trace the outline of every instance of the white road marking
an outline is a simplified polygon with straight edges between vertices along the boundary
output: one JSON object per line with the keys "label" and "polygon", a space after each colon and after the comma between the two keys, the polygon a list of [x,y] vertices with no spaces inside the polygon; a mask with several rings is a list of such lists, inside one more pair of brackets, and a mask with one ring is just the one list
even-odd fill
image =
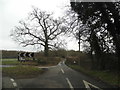
{"label": "white road marking", "polygon": [[65,73],[63,69],[61,69],[62,73],[64,74]]}
{"label": "white road marking", "polygon": [[61,62],[57,65],[61,66]]}
{"label": "white road marking", "polygon": [[16,87],[17,87],[17,85],[14,81],[13,86]]}
{"label": "white road marking", "polygon": [[66,64],[65,63],[66,60],[63,60],[62,63],[62,64]]}
{"label": "white road marking", "polygon": [[89,86],[86,82],[87,81],[83,80],[85,87],[86,88],[88,89],[86,90],[91,90]]}
{"label": "white road marking", "polygon": [[103,90],[98,87],[84,80],[83,81],[83,82],[85,86],[86,89],[87,87],[87,90],[91,90],[90,86],[91,86],[98,89],[99,90]]}
{"label": "white road marking", "polygon": [[58,67],[56,66],[50,66],[50,68],[54,67]]}
{"label": "white road marking", "polygon": [[45,69],[56,67],[58,66],[50,66],[48,67],[37,67],[40,68],[47,68]]}
{"label": "white road marking", "polygon": [[70,90],[74,90],[74,89],[71,83],[68,78],[66,78],[67,82],[68,83],[70,88],[72,89]]}
{"label": "white road marking", "polygon": [[66,61],[66,58],[63,62],[64,65]]}
{"label": "white road marking", "polygon": [[48,69],[50,67],[37,67],[40,68],[44,68]]}
{"label": "white road marking", "polygon": [[14,79],[9,79],[13,82],[14,82]]}
{"label": "white road marking", "polygon": [[17,84],[14,79],[11,78],[10,80],[12,81],[14,87],[17,87]]}

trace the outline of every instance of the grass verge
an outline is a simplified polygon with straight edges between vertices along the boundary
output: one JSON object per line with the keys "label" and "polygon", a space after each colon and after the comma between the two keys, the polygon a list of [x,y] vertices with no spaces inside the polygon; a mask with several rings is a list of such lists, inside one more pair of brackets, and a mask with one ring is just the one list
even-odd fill
{"label": "grass verge", "polygon": [[34,65],[34,66],[38,65],[38,63],[34,61],[30,60],[32,61],[21,62],[16,59],[2,59],[2,65]]}
{"label": "grass verge", "polygon": [[17,65],[21,63],[17,61],[2,61],[2,65]]}
{"label": "grass verge", "polygon": [[2,65],[26,65],[39,66],[50,66],[57,65],[61,60],[61,58],[57,57],[40,57],[42,58],[38,58],[38,60],[34,61],[30,60],[30,61],[21,62],[16,59],[3,59],[2,61]]}
{"label": "grass verge", "polygon": [[6,76],[9,76],[13,78],[32,78],[38,76],[38,75],[43,73],[44,71],[45,70],[32,66],[23,66],[19,65],[15,67],[3,67],[2,70],[2,74]]}
{"label": "grass verge", "polygon": [[120,81],[118,84],[118,75],[114,73],[106,71],[102,71],[88,70],[83,68],[77,65],[68,65],[68,66],[77,71],[82,72],[93,77],[97,79],[99,79],[111,85],[115,86],[119,86],[120,88]]}
{"label": "grass verge", "polygon": [[3,58],[2,61],[17,61],[17,58]]}

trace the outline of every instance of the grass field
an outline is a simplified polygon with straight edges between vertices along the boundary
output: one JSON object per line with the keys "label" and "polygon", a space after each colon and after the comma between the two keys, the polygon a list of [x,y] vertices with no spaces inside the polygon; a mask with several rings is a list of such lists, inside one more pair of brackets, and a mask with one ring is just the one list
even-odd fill
{"label": "grass field", "polygon": [[77,65],[68,65],[68,66],[77,71],[82,72],[95,78],[97,78],[112,85],[116,86],[120,86],[120,82],[118,82],[118,78],[119,79],[120,79],[120,78],[117,77],[119,76],[118,75],[112,72],[104,71],[100,71],[88,70],[81,67]]}
{"label": "grass field", "polygon": [[18,65],[20,63],[16,60],[18,59],[2,59],[2,64],[5,65]]}
{"label": "grass field", "polygon": [[2,61],[2,65],[17,65],[21,63],[17,61]]}
{"label": "grass field", "polygon": [[59,58],[54,57],[56,58],[53,57],[51,58],[52,57],[47,58],[43,57],[35,61],[30,60],[30,61],[21,62],[16,59],[2,59],[2,65],[26,65],[39,66],[49,66],[56,65],[62,60]]}
{"label": "grass field", "polygon": [[3,61],[17,61],[17,58],[12,58],[14,59],[10,58],[6,59],[8,58],[4,59],[1,60]]}
{"label": "grass field", "polygon": [[3,67],[2,70],[2,74],[5,76],[9,76],[13,78],[32,78],[38,76],[38,75],[43,73],[45,71],[37,67],[33,66],[25,66],[19,65],[15,67]]}

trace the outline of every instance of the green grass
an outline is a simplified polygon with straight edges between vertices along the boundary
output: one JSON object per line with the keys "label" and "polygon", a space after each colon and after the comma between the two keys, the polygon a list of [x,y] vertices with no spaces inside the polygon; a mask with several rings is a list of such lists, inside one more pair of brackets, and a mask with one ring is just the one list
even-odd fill
{"label": "green grass", "polygon": [[21,63],[16,60],[18,59],[2,59],[2,64],[5,65],[17,65]]}
{"label": "green grass", "polygon": [[2,61],[2,65],[17,65],[21,63],[17,61]]}
{"label": "green grass", "polygon": [[46,66],[50,66],[57,65],[62,59],[59,57],[39,57],[37,61],[39,65]]}
{"label": "green grass", "polygon": [[19,65],[15,67],[3,67],[2,69],[3,75],[12,77],[13,78],[28,78],[35,77],[44,72],[43,70],[34,66],[23,66]]}
{"label": "green grass", "polygon": [[3,59],[2,61],[2,65],[27,65],[38,66],[36,65],[43,66],[49,66],[56,65],[62,60],[60,58],[56,57],[46,57],[48,58],[44,57],[39,58],[37,61],[32,61],[32,60],[24,62],[17,61],[17,59]]}
{"label": "green grass", "polygon": [[4,61],[17,61],[17,58],[12,58],[14,59],[10,58],[7,59],[8,58],[6,58],[1,60]]}
{"label": "green grass", "polygon": [[[100,71],[88,70],[81,67],[77,65],[67,65],[73,69],[75,69],[77,71],[82,72],[86,74],[94,77],[97,78],[101,79],[103,81],[108,83],[112,85],[118,86],[120,86],[120,85],[118,85],[118,75],[114,73],[106,71]],[[119,83],[120,83],[120,82],[119,81]]]}
{"label": "green grass", "polygon": [[38,63],[33,61],[21,62],[16,59],[2,59],[2,65],[35,65],[36,66],[37,64]]}

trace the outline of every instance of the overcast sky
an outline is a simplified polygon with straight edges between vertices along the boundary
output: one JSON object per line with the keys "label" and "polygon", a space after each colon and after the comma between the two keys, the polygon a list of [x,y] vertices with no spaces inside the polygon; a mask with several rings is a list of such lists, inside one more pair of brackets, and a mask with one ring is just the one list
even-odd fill
{"label": "overcast sky", "polygon": [[[17,43],[13,41],[9,35],[10,35],[10,31],[15,27],[13,26],[16,26],[20,20],[25,18],[27,17],[29,12],[32,11],[32,6],[34,6],[40,8],[41,10],[45,10],[50,12],[54,12],[56,14],[53,16],[57,17],[63,15],[64,10],[64,6],[69,5],[69,0],[0,0],[0,35],[1,33],[0,38],[0,50],[16,50],[33,51],[37,51],[37,49],[29,47],[23,47],[21,46]],[[69,39],[68,42],[67,47],[66,45],[67,49],[69,49],[78,50],[78,46],[76,41],[71,41],[71,39]]]}

